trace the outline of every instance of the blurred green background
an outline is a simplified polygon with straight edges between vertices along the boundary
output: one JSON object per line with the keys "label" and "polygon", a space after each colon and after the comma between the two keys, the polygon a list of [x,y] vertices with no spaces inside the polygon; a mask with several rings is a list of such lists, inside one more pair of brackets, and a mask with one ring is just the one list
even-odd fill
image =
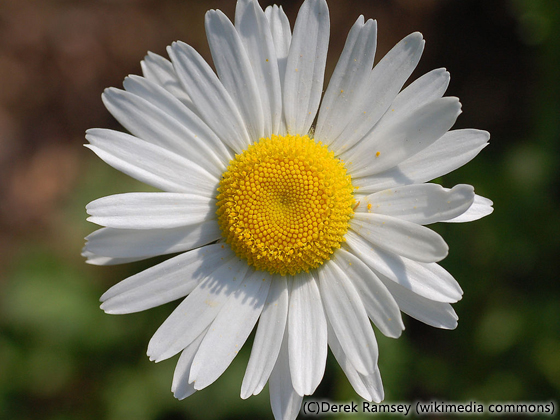
{"label": "blurred green background", "polygon": [[[85,129],[93,127],[120,128],[101,104],[100,95],[104,87],[120,86],[126,74],[140,74],[140,61],[148,49],[165,56],[165,47],[177,38],[189,43],[209,57],[203,30],[204,11],[217,7],[233,18],[234,0],[0,0],[0,419],[64,419],[151,420],[272,418],[267,392],[243,402],[238,395],[250,348],[247,344],[227,372],[212,386],[184,401],[176,401],[169,390],[176,358],[155,365],[144,355],[149,338],[177,303],[134,315],[107,316],[98,308],[98,297],[111,285],[153,263],[147,262],[114,267],[86,266],[80,254],[84,236],[96,228],[85,221],[84,205],[94,199],[117,192],[142,191],[145,187],[108,167],[83,147]],[[414,78],[436,67],[446,67],[453,77],[447,94],[461,97],[464,112],[455,128],[479,128],[492,132],[491,144],[473,162],[440,180],[449,187],[457,183],[473,183],[478,193],[493,199],[495,214],[473,224],[437,226],[451,247],[450,255],[442,264],[457,278],[466,294],[455,307],[461,321],[455,331],[437,330],[405,317],[406,331],[398,341],[379,335],[381,370],[388,402],[438,399],[470,402],[550,400],[560,397],[560,216],[559,154],[560,131],[560,2],[553,0],[329,0],[332,25],[329,75],[343,46],[347,32],[359,14],[379,20],[379,58],[408,33],[420,30],[427,40],[425,53]],[[337,364],[330,357],[326,376],[315,397],[359,401]],[[301,1],[280,1],[293,22]]]}

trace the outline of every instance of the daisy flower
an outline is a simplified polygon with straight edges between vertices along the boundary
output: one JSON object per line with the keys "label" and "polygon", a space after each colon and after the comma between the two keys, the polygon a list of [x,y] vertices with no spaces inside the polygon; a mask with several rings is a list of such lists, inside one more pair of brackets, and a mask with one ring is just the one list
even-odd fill
{"label": "daisy flower", "polygon": [[177,41],[168,48],[170,60],[149,52],[142,63],[143,76],[127,76],[123,90],[108,88],[102,96],[106,107],[130,134],[106,129],[92,129],[87,132],[88,148],[113,167],[163,192],[118,194],[95,200],[87,206],[90,221],[103,227],[88,236],[84,252],[89,263],[108,266],[168,254],[179,254],[115,285],[101,297],[103,311],[113,314],[135,313],[184,297],[150,341],[147,355],[156,362],[180,354],[172,384],[173,393],[180,400],[213,383],[226,370],[253,330],[257,329],[241,389],[242,399],[260,392],[268,381],[272,410],[276,419],[295,419],[305,395],[313,394],[323,376],[329,347],[357,393],[366,400],[380,402],[384,397],[373,325],[384,335],[397,338],[404,329],[401,311],[436,328],[455,329],[458,319],[450,304],[463,296],[457,281],[438,264],[449,250],[441,236],[425,226],[437,222],[468,222],[492,213],[491,201],[477,195],[469,184],[447,188],[427,182],[466,164],[487,145],[489,133],[473,129],[449,131],[461,111],[458,98],[443,97],[450,75],[444,68],[431,71],[402,89],[421,57],[424,42],[420,33],[408,35],[374,66],[377,22],[359,17],[351,29],[327,89],[322,96],[329,35],[329,12],[325,0],[305,0],[292,30],[283,9],[274,5],[263,11],[256,0],[238,0],[233,24],[220,10],[209,10],[204,22],[216,72],[191,46]]}

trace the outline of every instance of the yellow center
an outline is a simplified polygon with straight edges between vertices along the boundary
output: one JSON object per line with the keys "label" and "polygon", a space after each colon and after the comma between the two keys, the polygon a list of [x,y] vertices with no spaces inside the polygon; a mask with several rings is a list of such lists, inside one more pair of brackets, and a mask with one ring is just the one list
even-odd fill
{"label": "yellow center", "polygon": [[315,142],[307,136],[295,136],[287,135],[261,139],[231,161],[220,183],[217,213],[222,234],[238,256],[245,259],[257,269],[285,275],[292,275],[320,266],[344,240],[353,211],[354,201],[351,180],[343,164],[326,146]]}

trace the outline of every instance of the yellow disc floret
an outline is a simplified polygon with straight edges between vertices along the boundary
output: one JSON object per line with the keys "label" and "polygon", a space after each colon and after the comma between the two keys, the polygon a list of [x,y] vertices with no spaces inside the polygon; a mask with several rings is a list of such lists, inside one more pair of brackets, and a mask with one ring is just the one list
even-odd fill
{"label": "yellow disc floret", "polygon": [[257,269],[284,275],[289,274],[293,275],[320,266],[344,240],[353,211],[354,200],[351,179],[341,161],[325,146],[305,136],[295,136],[287,135],[262,139],[232,160],[223,176],[218,189],[218,216],[222,234],[235,253]]}

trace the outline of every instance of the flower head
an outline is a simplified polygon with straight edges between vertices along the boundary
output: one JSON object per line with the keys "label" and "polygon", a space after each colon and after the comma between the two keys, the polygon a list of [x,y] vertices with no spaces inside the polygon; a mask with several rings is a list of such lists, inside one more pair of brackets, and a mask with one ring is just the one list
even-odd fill
{"label": "flower head", "polygon": [[223,235],[235,253],[257,269],[283,275],[289,274],[294,275],[320,266],[344,240],[353,211],[354,198],[351,180],[342,162],[326,147],[305,136],[273,136],[251,146],[231,162],[220,183],[218,199],[220,227]]}
{"label": "flower head", "polygon": [[259,321],[241,392],[242,399],[260,392],[268,381],[272,408],[276,419],[295,419],[304,395],[312,394],[322,379],[329,346],[357,393],[365,399],[380,402],[383,397],[376,342],[371,322],[388,337],[398,337],[404,328],[400,311],[438,328],[455,328],[458,319],[450,304],[462,298],[460,286],[438,263],[449,251],[442,237],[425,226],[437,222],[467,222],[492,213],[491,201],[474,194],[472,186],[458,185],[450,189],[428,182],[467,163],[486,146],[490,134],[477,130],[450,130],[460,112],[459,99],[443,96],[450,78],[443,68],[428,73],[401,90],[420,59],[424,44],[419,32],[406,37],[373,67],[376,44],[376,22],[359,17],[351,30],[324,97],[322,93],[329,32],[329,18],[326,0],[306,0],[300,9],[292,34],[286,14],[277,5],[263,11],[255,0],[238,0],[234,25],[222,12],[211,10],[206,14],[206,30],[217,74],[193,48],[179,41],[167,48],[171,61],[150,52],[142,63],[143,75],[126,77],[123,90],[110,88],[102,95],[106,107],[131,134],[102,129],[87,131],[88,147],[111,166],[163,192],[121,194],[102,198],[87,205],[90,221],[105,226],[88,236],[84,254],[91,264],[110,265],[175,253],[179,254],[117,284],[102,296],[102,308],[109,313],[131,313],[185,298],[154,335],[147,349],[151,360],[160,361],[181,353],[171,387],[180,400],[213,383],[226,369]]}

